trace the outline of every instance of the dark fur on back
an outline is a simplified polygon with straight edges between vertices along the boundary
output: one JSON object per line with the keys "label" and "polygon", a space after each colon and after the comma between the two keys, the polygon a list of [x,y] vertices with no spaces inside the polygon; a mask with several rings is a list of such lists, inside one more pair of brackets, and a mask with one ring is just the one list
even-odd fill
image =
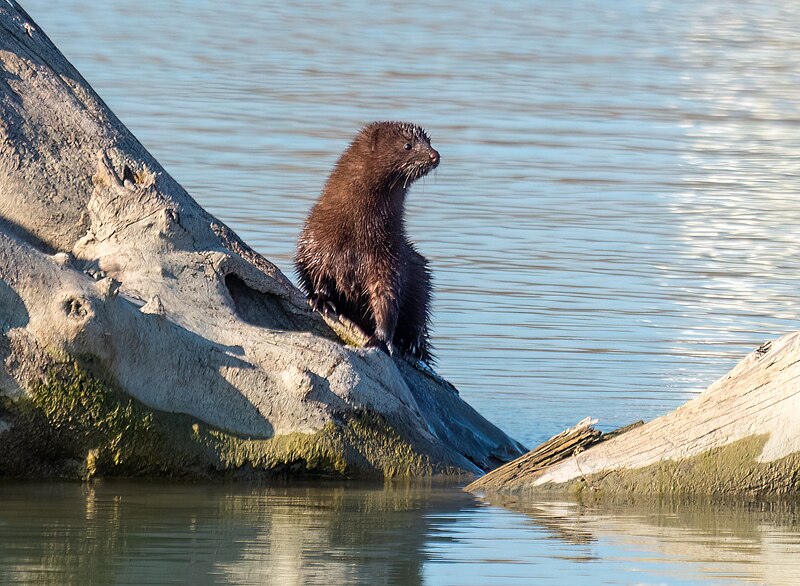
{"label": "dark fur on back", "polygon": [[406,235],[404,221],[404,202],[408,187],[439,164],[439,155],[431,146],[426,132],[418,125],[396,122],[376,122],[363,128],[339,159],[306,222],[298,243],[295,264],[301,286],[315,309],[344,315],[361,327],[370,338],[368,345],[412,355],[425,360],[430,360],[428,333],[431,292],[430,275],[425,258],[416,251]]}

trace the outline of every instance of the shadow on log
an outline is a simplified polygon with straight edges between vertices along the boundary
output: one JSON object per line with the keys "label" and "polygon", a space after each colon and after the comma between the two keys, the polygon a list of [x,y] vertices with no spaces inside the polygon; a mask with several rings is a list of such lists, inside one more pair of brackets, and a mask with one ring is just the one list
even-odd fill
{"label": "shadow on log", "polygon": [[588,492],[602,496],[631,494],[797,495],[800,491],[800,336],[798,332],[764,344],[745,358],[731,371],[695,398],[671,413],[644,424],[636,424],[604,436],[589,426],[595,422],[587,419],[518,459],[486,475],[465,488],[469,491],[491,493]]}
{"label": "shadow on log", "polygon": [[228,228],[200,207],[140,144],[16,2],[0,2],[0,357],[0,475],[166,474],[200,476],[223,474],[247,475],[276,472],[378,476],[480,473],[521,454],[522,448],[462,401],[453,387],[429,371],[383,354],[345,346],[339,338],[358,346],[364,335],[347,323],[327,323],[309,310],[301,294],[274,265],[251,249]]}

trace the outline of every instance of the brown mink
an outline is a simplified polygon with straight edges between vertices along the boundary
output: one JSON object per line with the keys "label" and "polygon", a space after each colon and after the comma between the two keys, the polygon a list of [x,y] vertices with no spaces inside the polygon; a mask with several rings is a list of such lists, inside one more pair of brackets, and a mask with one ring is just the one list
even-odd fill
{"label": "brown mink", "polygon": [[375,122],[362,129],[339,159],[306,222],[298,242],[295,264],[300,284],[314,309],[325,312],[332,311],[353,321],[369,336],[368,346],[430,360],[429,333],[431,283],[427,260],[417,252],[406,236],[404,222],[404,202],[407,190],[412,183],[438,166],[440,158],[424,129],[414,124],[398,122]]}

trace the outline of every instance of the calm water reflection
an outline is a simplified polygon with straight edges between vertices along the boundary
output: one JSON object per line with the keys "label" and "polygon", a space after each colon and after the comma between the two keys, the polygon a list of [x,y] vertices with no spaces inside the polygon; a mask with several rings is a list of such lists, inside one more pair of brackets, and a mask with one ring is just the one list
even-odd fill
{"label": "calm water reflection", "polygon": [[135,583],[324,584],[486,584],[579,583],[583,584],[680,583],[744,581],[773,584],[797,584],[800,580],[800,543],[796,504],[740,504],[735,506],[674,504],[591,507],[562,502],[501,502],[507,510],[480,503],[454,488],[426,486],[343,486],[270,488],[236,485],[160,485],[152,483],[106,482],[87,486],[75,484],[0,484],[0,579],[2,583],[93,584]]}
{"label": "calm water reflection", "polygon": [[[763,340],[797,329],[800,130],[800,3],[775,0],[492,2],[477,1],[410,3],[144,1],[26,0],[25,7],[140,139],[198,200],[288,273],[295,237],[333,162],[357,127],[373,119],[410,119],[427,125],[443,158],[437,173],[413,189],[409,203],[410,232],[433,264],[437,289],[434,338],[442,371],[474,406],[529,445],[590,414],[609,427],[663,414],[703,388]],[[41,517],[32,502],[17,509],[0,499],[4,523],[36,535],[48,530],[35,546],[2,530],[4,560],[16,559],[15,576],[64,572],[79,579],[141,574],[153,581],[171,579],[190,566],[199,576],[246,581],[267,579],[271,567],[304,580],[366,576],[370,579],[463,583],[491,575],[490,584],[525,575],[584,577],[603,570],[600,581],[724,581],[729,577],[771,583],[784,572],[797,583],[795,524],[749,512],[722,514],[721,529],[662,512],[634,514],[583,513],[563,504],[565,525],[589,536],[584,544],[565,539],[536,513],[531,517],[477,505],[452,493],[411,494],[403,505],[395,493],[335,490],[278,492],[200,487],[120,489],[30,486],[17,498],[40,496]],[[104,553],[88,561],[76,553],[93,547]]]}

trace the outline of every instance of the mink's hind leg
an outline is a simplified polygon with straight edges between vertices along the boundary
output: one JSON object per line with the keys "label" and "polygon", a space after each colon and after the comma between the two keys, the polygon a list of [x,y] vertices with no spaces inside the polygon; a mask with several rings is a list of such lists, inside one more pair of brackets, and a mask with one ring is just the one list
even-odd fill
{"label": "mink's hind leg", "polygon": [[391,355],[395,352],[394,341],[394,335],[399,314],[398,293],[397,281],[392,282],[391,278],[374,278],[375,285],[370,288],[367,296],[374,326],[368,341],[365,347],[376,347]]}
{"label": "mink's hind leg", "polygon": [[409,253],[407,257],[406,276],[397,324],[394,336],[394,345],[403,353],[408,354],[425,361],[431,361],[433,357],[430,352],[429,341],[429,330],[431,295],[431,278],[426,259],[409,245]]}

